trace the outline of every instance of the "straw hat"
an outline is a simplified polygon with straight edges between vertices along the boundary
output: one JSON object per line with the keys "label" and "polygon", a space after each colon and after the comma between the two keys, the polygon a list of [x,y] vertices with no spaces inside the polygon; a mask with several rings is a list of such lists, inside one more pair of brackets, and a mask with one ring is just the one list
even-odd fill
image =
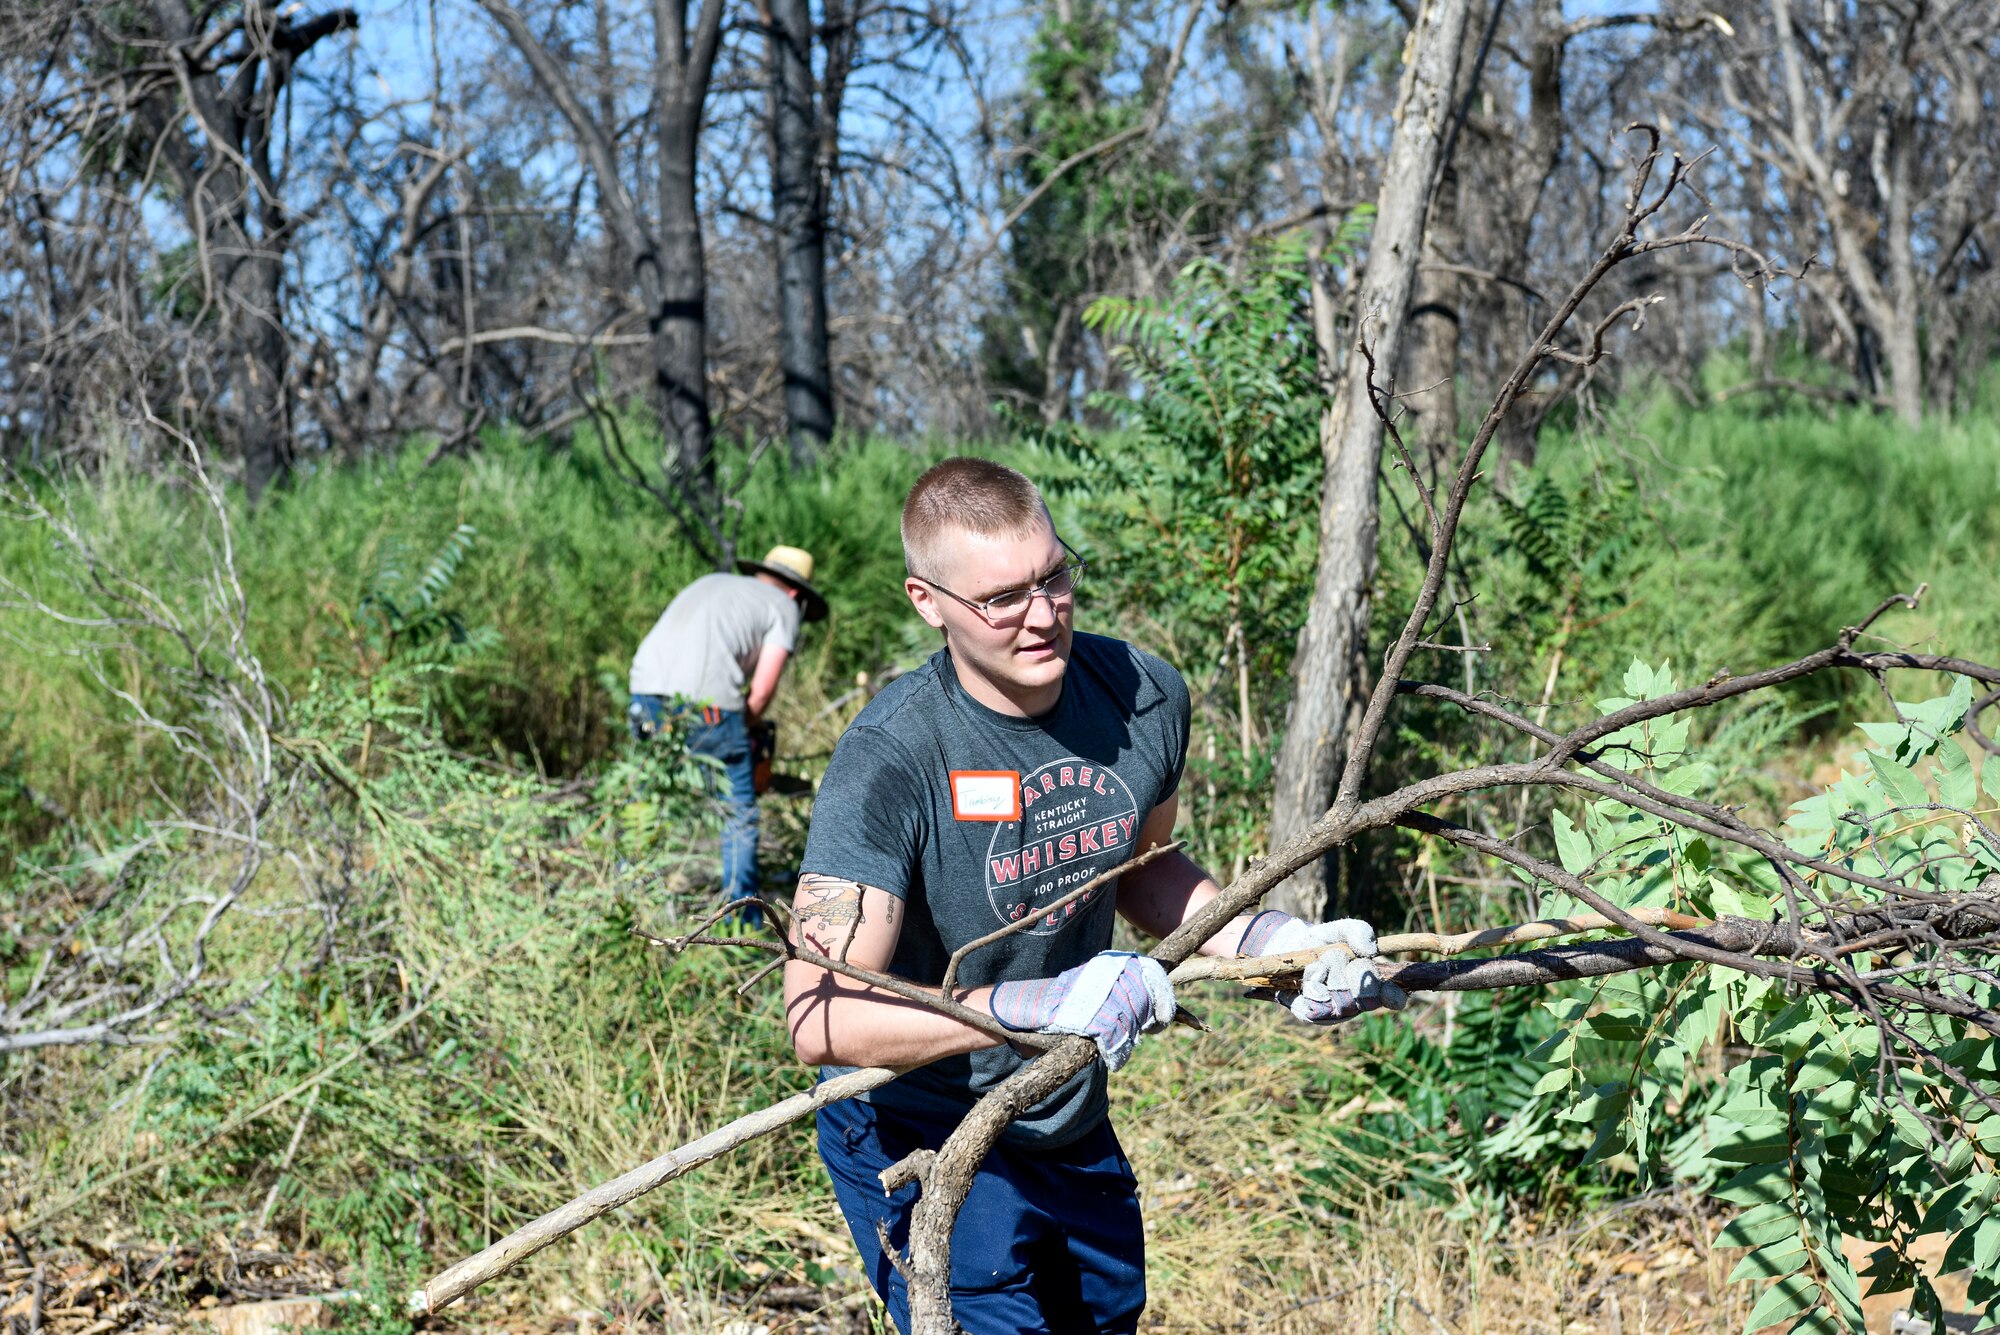
{"label": "straw hat", "polygon": [[765,573],[779,578],[799,591],[803,620],[810,622],[823,619],[829,610],[826,601],[810,582],[814,569],[814,559],[808,551],[793,546],[779,545],[773,547],[762,561],[739,559],[737,563],[739,570],[747,574]]}

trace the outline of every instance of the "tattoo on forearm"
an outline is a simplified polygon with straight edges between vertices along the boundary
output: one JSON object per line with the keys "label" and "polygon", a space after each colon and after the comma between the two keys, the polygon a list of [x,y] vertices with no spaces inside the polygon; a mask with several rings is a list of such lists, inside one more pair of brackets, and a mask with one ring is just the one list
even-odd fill
{"label": "tattoo on forearm", "polygon": [[[854,882],[815,874],[801,876],[794,905],[794,914],[801,940],[830,957],[844,961],[863,919],[861,887]],[[837,939],[837,948],[828,948]]]}

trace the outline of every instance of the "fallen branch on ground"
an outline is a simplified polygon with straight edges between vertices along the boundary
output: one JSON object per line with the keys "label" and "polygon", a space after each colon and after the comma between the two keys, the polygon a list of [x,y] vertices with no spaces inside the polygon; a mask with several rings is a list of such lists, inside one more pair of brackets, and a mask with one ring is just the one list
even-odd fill
{"label": "fallen branch on ground", "polygon": [[707,1162],[828,1106],[881,1086],[903,1074],[906,1068],[861,1068],[735,1120],[614,1179],[540,1217],[443,1272],[412,1293],[408,1306],[412,1315],[430,1315],[580,1227]]}

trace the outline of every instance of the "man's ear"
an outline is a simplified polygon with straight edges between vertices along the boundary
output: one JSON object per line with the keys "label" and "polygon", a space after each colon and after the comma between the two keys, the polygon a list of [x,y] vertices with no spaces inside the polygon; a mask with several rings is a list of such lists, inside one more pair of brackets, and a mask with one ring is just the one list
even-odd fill
{"label": "man's ear", "polygon": [[905,582],[905,591],[917,613],[926,623],[939,630],[944,630],[944,622],[935,593],[925,582],[913,576],[908,576]]}

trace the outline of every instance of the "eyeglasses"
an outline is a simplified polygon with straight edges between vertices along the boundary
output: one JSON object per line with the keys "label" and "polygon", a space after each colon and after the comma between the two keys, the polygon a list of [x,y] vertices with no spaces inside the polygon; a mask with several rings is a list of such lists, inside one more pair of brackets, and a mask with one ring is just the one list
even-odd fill
{"label": "eyeglasses", "polygon": [[1058,538],[1059,543],[1072,560],[1046,579],[1034,585],[1006,590],[984,600],[969,599],[923,576],[915,577],[939,592],[943,593],[978,613],[991,624],[1000,625],[1023,618],[1035,597],[1039,595],[1048,597],[1052,603],[1069,598],[1073,593],[1087,565],[1067,543]]}

